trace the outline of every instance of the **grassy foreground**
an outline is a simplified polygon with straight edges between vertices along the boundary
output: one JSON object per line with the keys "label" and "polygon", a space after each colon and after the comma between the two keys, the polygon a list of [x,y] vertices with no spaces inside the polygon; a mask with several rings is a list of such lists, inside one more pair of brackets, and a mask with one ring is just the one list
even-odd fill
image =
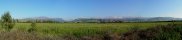
{"label": "grassy foreground", "polygon": [[[91,38],[89,39],[94,39],[94,38],[98,40],[100,39],[98,38],[108,38],[105,36],[113,36],[120,35],[130,30],[134,30],[132,28],[138,27],[136,28],[144,29],[153,27],[157,25],[166,25],[170,23],[171,22],[160,22],[156,23],[37,23],[36,30],[34,33],[28,33],[27,30],[31,27],[30,24],[32,23],[16,23],[15,27],[11,30],[12,31],[7,33],[2,31],[4,30],[1,27],[2,34],[6,34],[10,36],[12,36],[8,34],[10,34],[14,35],[13,33],[17,33],[16,35],[24,35],[22,36],[27,35],[29,37],[27,34],[30,34],[31,36],[36,35],[36,37],[46,37],[51,38],[52,36],[52,39],[57,39],[54,37],[60,37],[62,38],[71,40],[71,39],[75,40],[73,39],[77,40],[76,39],[80,40],[79,38],[87,39]],[[175,22],[178,23],[182,23],[180,22]],[[34,37],[32,37],[32,40],[33,40]],[[117,40],[117,38],[113,38],[115,39]],[[24,33],[21,33],[22,31]],[[34,38],[37,39],[39,38]],[[19,32],[20,30],[21,32]],[[18,33],[17,32],[18,30]],[[113,35],[110,35],[111,34]]]}
{"label": "grassy foreground", "polygon": [[[79,33],[79,35],[86,35],[86,34],[90,35],[96,33],[94,32],[105,31],[109,31],[122,32],[126,32],[129,28],[133,27],[146,28],[147,28],[158,25],[164,25],[169,23],[39,23],[35,24],[37,25],[36,29],[37,27],[37,32],[45,34],[57,35],[57,34],[61,35],[60,34],[64,35],[67,34]],[[26,31],[31,27],[30,24],[31,23],[18,23],[14,26],[16,27],[12,30],[17,30]]]}

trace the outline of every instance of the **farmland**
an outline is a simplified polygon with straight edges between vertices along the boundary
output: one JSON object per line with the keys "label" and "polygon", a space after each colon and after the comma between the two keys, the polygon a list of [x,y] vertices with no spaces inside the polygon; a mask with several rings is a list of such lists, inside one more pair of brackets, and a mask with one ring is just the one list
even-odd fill
{"label": "farmland", "polygon": [[[134,27],[138,27],[142,29],[143,29],[151,27],[158,25],[165,25],[169,23],[170,22],[161,22],[157,23],[37,23],[36,25],[36,29],[37,31],[36,32],[42,35],[49,35],[53,36],[60,35],[71,35],[75,34],[77,36],[86,35],[90,35],[98,33],[103,34],[100,32],[109,31],[118,32],[122,33],[127,31],[131,28]],[[16,30],[27,31],[31,26],[30,27],[31,23],[16,23],[15,27],[11,30]]]}
{"label": "farmland", "polygon": [[[155,22],[151,23],[36,23],[36,28],[35,32],[31,33],[27,30],[31,28],[31,23],[16,23],[15,27],[9,32],[4,32],[3,28],[1,28],[1,32],[0,37],[1,35],[0,39],[5,40],[3,39],[12,40],[10,39],[15,40],[13,39],[22,40],[64,40],[62,39],[69,40],[90,40],[88,39],[93,40],[103,40],[107,39],[107,36],[114,35],[110,37],[114,39],[114,40],[118,40],[121,39],[116,37],[120,37],[122,34],[132,30],[139,29],[146,29],[154,27],[158,25],[166,25],[171,23],[173,22]],[[175,24],[178,24],[182,22],[180,22],[175,22]]]}

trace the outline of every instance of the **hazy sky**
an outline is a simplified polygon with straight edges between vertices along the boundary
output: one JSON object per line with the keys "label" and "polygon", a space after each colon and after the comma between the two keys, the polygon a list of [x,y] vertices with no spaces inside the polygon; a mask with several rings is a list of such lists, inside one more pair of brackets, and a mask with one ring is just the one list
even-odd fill
{"label": "hazy sky", "polygon": [[123,17],[132,16],[132,17],[136,16],[147,17],[175,17],[182,18],[182,0],[0,0],[0,14],[2,14],[7,11],[10,11],[13,17],[16,18],[36,17],[41,16],[53,17],[57,17],[67,19],[77,18],[82,17]]}

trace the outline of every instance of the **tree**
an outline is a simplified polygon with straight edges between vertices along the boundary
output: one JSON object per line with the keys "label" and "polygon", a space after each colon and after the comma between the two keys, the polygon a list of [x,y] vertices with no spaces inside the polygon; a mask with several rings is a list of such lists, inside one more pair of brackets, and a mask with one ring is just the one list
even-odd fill
{"label": "tree", "polygon": [[19,23],[19,20],[17,18],[15,21],[17,22],[15,23]]}
{"label": "tree", "polygon": [[6,12],[6,13],[2,15],[1,20],[2,24],[1,22],[3,28],[8,31],[9,31],[14,27],[15,23],[9,12]]}
{"label": "tree", "polygon": [[37,19],[36,21],[32,21],[31,26],[31,27],[28,31],[28,32],[32,32],[36,31],[36,23]]}

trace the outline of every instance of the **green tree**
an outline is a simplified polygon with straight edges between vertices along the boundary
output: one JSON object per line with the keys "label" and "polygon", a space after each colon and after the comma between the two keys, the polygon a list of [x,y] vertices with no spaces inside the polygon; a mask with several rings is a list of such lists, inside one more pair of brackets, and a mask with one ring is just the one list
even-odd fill
{"label": "green tree", "polygon": [[31,26],[31,27],[28,31],[28,32],[32,32],[36,31],[36,21],[32,21]]}
{"label": "green tree", "polygon": [[1,22],[2,26],[5,30],[9,31],[14,27],[15,23],[9,12],[7,12],[3,14],[1,18]]}

